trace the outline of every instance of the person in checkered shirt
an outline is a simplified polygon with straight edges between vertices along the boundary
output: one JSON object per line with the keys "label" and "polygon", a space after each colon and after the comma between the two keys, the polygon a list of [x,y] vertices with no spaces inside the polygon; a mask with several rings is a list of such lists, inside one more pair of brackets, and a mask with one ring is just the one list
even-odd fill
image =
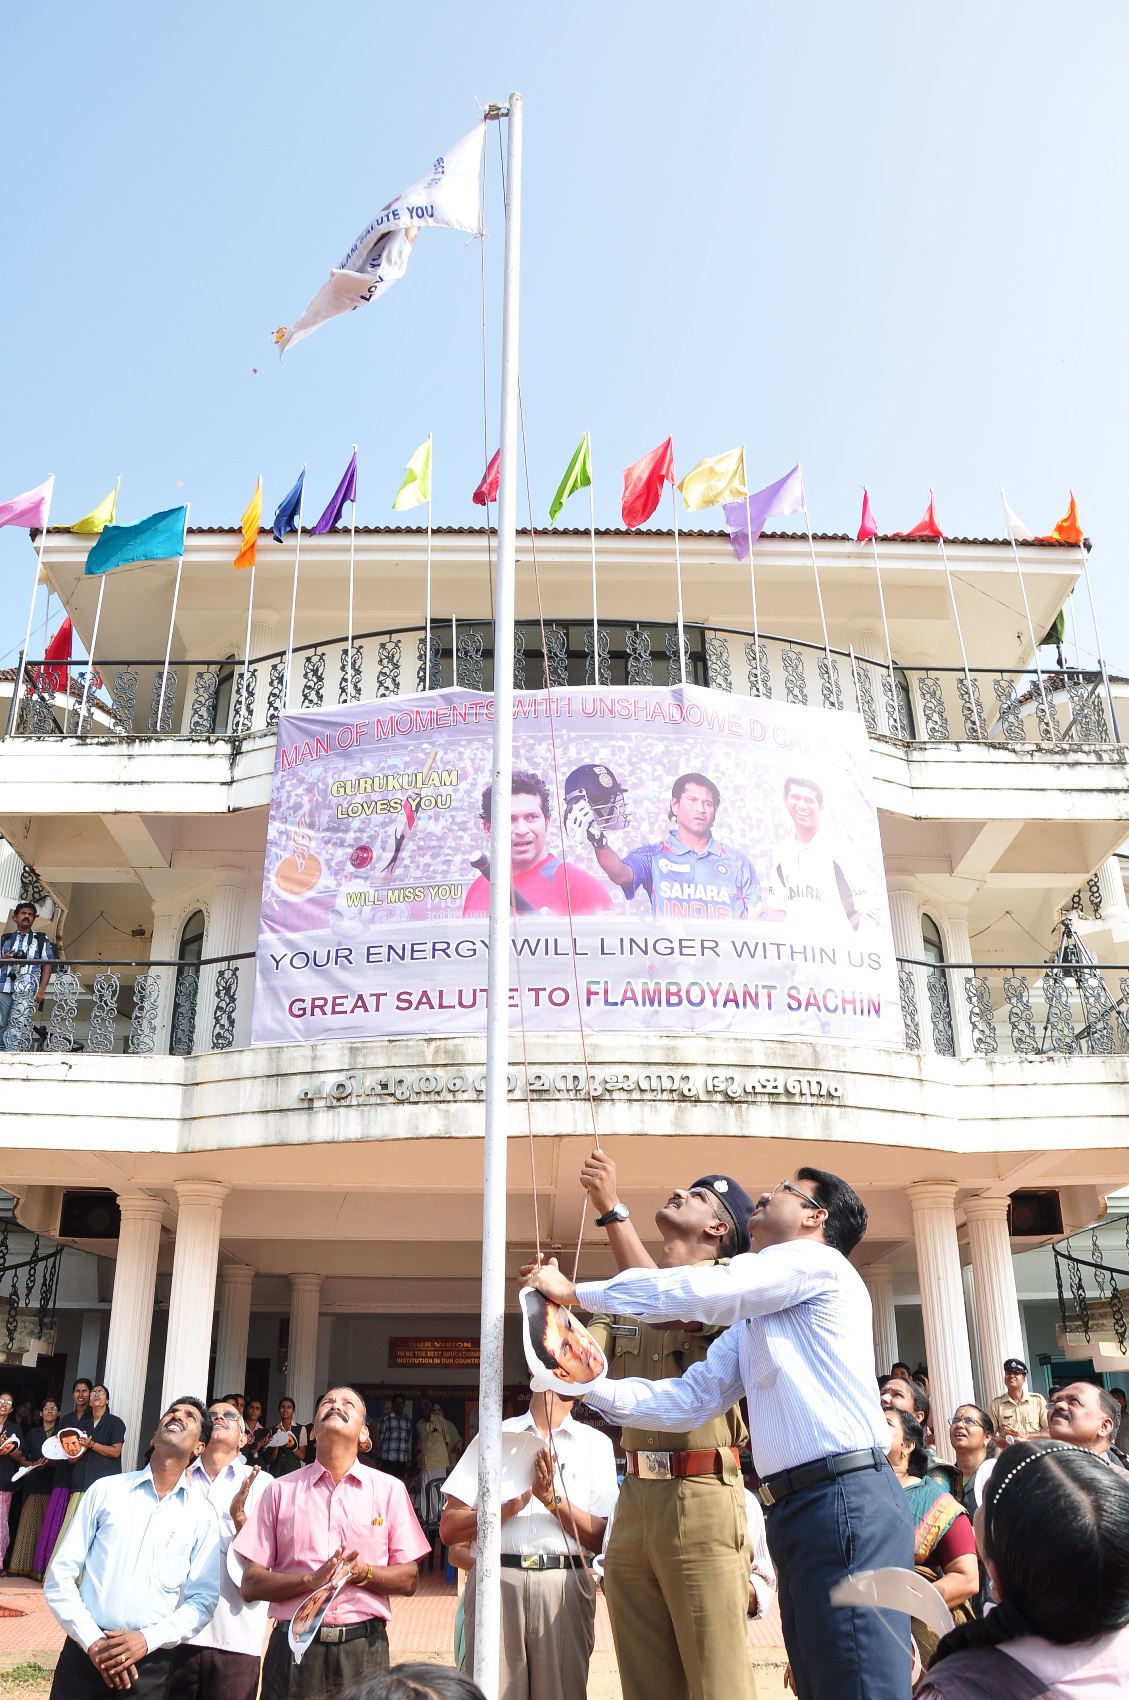
{"label": "person in checkered shirt", "polygon": [[410,1417],[405,1414],[405,1402],[402,1394],[393,1395],[390,1407],[379,1420],[378,1429],[380,1467],[388,1473],[403,1479],[407,1475],[411,1459],[412,1423]]}

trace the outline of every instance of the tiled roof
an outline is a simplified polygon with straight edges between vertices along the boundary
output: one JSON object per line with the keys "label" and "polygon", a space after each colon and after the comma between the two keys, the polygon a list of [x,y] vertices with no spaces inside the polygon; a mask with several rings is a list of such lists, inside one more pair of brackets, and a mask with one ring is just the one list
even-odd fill
{"label": "tiled roof", "polygon": [[[670,529],[643,529],[630,531],[622,527],[596,527],[596,536],[604,538],[639,538],[673,540],[674,532]],[[357,535],[417,537],[424,534],[424,526],[356,526]],[[432,526],[432,535],[440,537],[484,537],[487,529],[481,526],[437,526]],[[1009,547],[1009,539],[946,536],[944,540],[948,544],[981,547]],[[587,527],[541,527],[534,533],[538,538],[571,537],[587,538],[590,534]],[[239,537],[239,526],[188,526],[188,535]],[[726,530],[694,529],[679,530],[679,538],[684,541],[702,538],[729,541]],[[937,540],[932,538],[911,538],[892,534],[879,536],[877,542],[932,546]],[[1024,548],[1072,549],[1077,546],[1050,539],[1033,539],[1023,543]],[[846,533],[813,533],[814,542],[852,543],[858,541]],[[806,533],[766,533],[759,541],[806,541]],[[330,535],[342,537],[350,534],[350,527],[336,527]],[[51,535],[68,535],[69,527],[50,527]],[[272,537],[270,528],[260,527],[259,537]],[[528,527],[518,527],[518,539],[528,536]],[[496,527],[490,527],[490,537],[497,536]],[[303,538],[308,539],[310,534],[304,531]]]}

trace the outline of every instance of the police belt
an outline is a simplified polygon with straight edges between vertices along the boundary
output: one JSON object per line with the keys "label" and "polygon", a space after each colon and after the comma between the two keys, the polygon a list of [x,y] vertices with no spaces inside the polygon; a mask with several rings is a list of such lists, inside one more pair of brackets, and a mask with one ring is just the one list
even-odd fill
{"label": "police belt", "polygon": [[628,1451],[625,1455],[627,1473],[646,1480],[665,1480],[724,1473],[726,1453],[731,1454],[739,1466],[739,1450],[735,1448],[711,1448],[682,1451]]}
{"label": "police belt", "polygon": [[503,1567],[520,1569],[533,1572],[572,1568],[583,1568],[587,1562],[582,1556],[570,1554],[546,1554],[532,1553],[510,1554],[500,1554],[500,1562]]}
{"label": "police belt", "polygon": [[776,1473],[762,1480],[758,1492],[762,1503],[767,1507],[773,1506],[792,1493],[864,1469],[881,1469],[887,1462],[886,1455],[876,1447],[823,1458]]}

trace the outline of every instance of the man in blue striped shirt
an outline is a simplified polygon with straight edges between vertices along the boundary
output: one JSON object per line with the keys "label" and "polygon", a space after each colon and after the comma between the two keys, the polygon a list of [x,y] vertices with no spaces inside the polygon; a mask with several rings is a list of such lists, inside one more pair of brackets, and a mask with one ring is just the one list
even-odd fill
{"label": "man in blue striped shirt", "polygon": [[752,1452],[766,1509],[770,1552],[779,1574],[782,1624],[798,1700],[908,1700],[910,1691],[909,1624],[903,1617],[886,1624],[873,1610],[831,1607],[830,1590],[848,1574],[888,1567],[913,1568],[913,1526],[904,1495],[885,1458],[889,1435],[874,1376],[870,1299],[862,1279],[846,1259],[866,1232],[866,1208],[845,1181],[824,1171],[806,1167],[761,1196],[747,1225],[758,1253],[734,1257],[728,1265],[626,1271],[605,1282],[570,1283],[552,1263],[523,1271],[530,1283],[557,1302],[659,1322],[691,1319],[726,1328],[701,1363],[692,1365],[678,1381],[601,1380],[584,1390],[587,1401],[617,1421],[644,1421],[675,1430],[692,1428],[747,1395]]}

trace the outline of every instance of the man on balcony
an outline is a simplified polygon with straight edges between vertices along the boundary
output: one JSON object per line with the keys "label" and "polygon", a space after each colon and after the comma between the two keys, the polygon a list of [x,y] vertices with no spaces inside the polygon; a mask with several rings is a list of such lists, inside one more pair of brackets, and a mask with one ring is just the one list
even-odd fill
{"label": "man on balcony", "polygon": [[52,971],[50,964],[56,957],[55,949],[45,934],[33,930],[38,911],[34,903],[23,901],[16,905],[14,915],[15,929],[0,936],[0,1045],[8,1049],[8,1034],[17,988],[33,987],[35,1007],[41,1006]]}
{"label": "man on balcony", "polygon": [[[551,809],[548,787],[540,776],[517,768],[512,775],[511,822],[511,849],[512,907],[518,914],[589,915],[611,909],[611,901],[599,882],[588,872],[550,853],[547,846]],[[489,913],[490,895],[489,860],[484,853],[471,864],[481,871],[467,892],[463,909],[464,917],[484,917]],[[488,843],[491,830],[492,786],[487,784],[481,798],[481,820]]]}
{"label": "man on balcony", "polygon": [[639,846],[622,858],[612,847],[586,799],[578,798],[569,804],[568,827],[587,836],[603,873],[631,899],[641,890],[649,896],[654,916],[708,920],[746,919],[755,913],[761,897],[757,872],[748,856],[715,838],[713,828],[722,797],[716,783],[702,772],[687,772],[673,782],[669,807],[670,827],[661,840]]}

